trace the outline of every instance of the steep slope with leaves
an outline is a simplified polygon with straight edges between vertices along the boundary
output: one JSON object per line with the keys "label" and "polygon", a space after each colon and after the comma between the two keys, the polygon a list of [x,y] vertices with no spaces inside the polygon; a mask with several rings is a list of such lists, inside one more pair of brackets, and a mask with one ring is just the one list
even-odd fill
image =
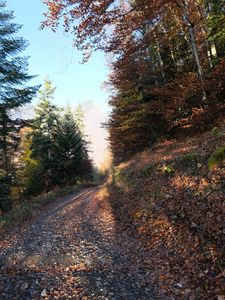
{"label": "steep slope with leaves", "polygon": [[178,140],[165,140],[155,146],[150,150],[137,155],[132,159],[114,168],[112,182],[108,187],[108,195],[106,199],[111,205],[117,221],[118,231],[125,230],[129,232],[131,236],[138,236],[142,243],[142,251],[151,251],[150,259],[146,260],[146,268],[149,268],[156,283],[160,283],[165,295],[177,299],[221,299],[218,297],[225,294],[225,250],[224,227],[225,213],[225,183],[224,179],[225,169],[225,129],[224,124],[200,136]]}

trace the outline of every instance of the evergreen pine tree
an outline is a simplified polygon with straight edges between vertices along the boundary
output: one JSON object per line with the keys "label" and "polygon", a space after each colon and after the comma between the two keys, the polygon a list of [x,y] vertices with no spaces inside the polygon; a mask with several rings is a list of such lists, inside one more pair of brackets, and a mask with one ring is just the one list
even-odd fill
{"label": "evergreen pine tree", "polygon": [[75,116],[75,121],[82,135],[83,137],[84,135],[85,128],[84,123],[84,114],[81,104],[79,104],[76,108],[74,116]]}
{"label": "evergreen pine tree", "polygon": [[21,124],[21,120],[16,120],[11,117],[10,112],[11,110],[31,101],[37,90],[37,87],[30,87],[25,84],[34,77],[27,74],[27,57],[20,56],[20,53],[27,47],[27,42],[22,38],[16,36],[21,27],[19,25],[12,23],[13,13],[5,10],[6,6],[5,2],[1,1],[0,4],[0,182],[1,186],[0,195],[0,200],[2,195],[10,194],[10,187],[12,183],[14,170],[13,163],[13,154],[18,143],[18,131]]}
{"label": "evergreen pine tree", "polygon": [[55,89],[52,85],[52,82],[47,78],[44,83],[43,88],[40,92],[40,100],[38,105],[35,110],[36,115],[33,122],[32,141],[31,146],[32,154],[31,156],[37,159],[42,165],[46,186],[51,186],[54,182],[55,146],[55,135],[57,130],[59,115],[59,110],[54,104],[50,103],[53,98]]}
{"label": "evergreen pine tree", "polygon": [[57,158],[58,174],[59,182],[64,183],[71,184],[75,183],[75,177],[81,175],[81,170],[82,162],[88,158],[88,152],[87,154],[86,144],[82,137],[81,133],[74,119],[71,109],[67,108],[59,123],[56,139],[57,151]]}

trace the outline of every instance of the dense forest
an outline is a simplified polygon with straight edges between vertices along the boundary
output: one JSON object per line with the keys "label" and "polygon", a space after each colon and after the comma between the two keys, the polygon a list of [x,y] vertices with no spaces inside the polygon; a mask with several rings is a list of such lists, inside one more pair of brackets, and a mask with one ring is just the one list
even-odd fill
{"label": "dense forest", "polygon": [[84,52],[84,61],[88,59],[93,50],[104,50],[111,58],[111,74],[106,86],[111,90],[110,103],[112,110],[107,126],[110,133],[110,145],[116,163],[121,162],[130,155],[148,147],[163,135],[172,135],[180,129],[184,129],[189,132],[203,129],[213,121],[218,115],[224,113],[224,81],[225,31],[224,27],[225,17],[225,6],[224,1],[192,0],[177,1],[173,0],[163,1],[149,1],[130,0],[124,1],[46,1],[48,8],[47,18],[42,27],[49,26],[55,31],[62,20],[66,29],[64,30],[74,35],[74,44]]}
{"label": "dense forest", "polygon": [[[0,1],[0,234],[4,237],[0,241],[0,291],[4,300],[13,299],[73,299],[196,300],[225,300],[225,211],[224,207],[225,187],[225,0],[42,0],[46,10],[40,29],[64,30],[66,37],[73,37],[73,46],[83,54],[83,63],[87,63],[94,52],[105,54],[110,72],[104,83],[104,87],[109,93],[110,114],[107,121],[102,125],[108,132],[109,155],[103,174],[96,170],[90,156],[90,149],[84,129],[85,125],[81,105],[75,111],[71,107],[61,108],[54,104],[55,86],[48,76],[40,87],[29,84],[34,77],[28,74],[28,58],[22,55],[28,42],[19,37],[20,26],[13,23],[13,13],[8,11],[5,2]],[[38,101],[33,114],[22,118],[17,112],[37,96]],[[95,174],[101,179],[95,182]]]}
{"label": "dense forest", "polygon": [[[111,114],[106,125],[110,135],[109,141],[114,163],[119,163],[136,153],[151,146],[162,137],[178,135],[186,136],[203,130],[212,124],[215,119],[224,112],[224,103],[225,89],[224,76],[225,60],[224,1],[188,1],[103,1],[99,2],[81,1],[44,1],[48,8],[46,19],[42,24],[43,28],[47,26],[56,30],[62,19],[66,31],[74,35],[74,45],[83,51],[84,63],[94,50],[104,50],[111,58],[110,66],[111,74],[105,84],[110,93]],[[63,112],[52,104],[54,89],[51,82],[47,80],[42,87],[30,87],[26,85],[32,78],[27,72],[27,58],[22,56],[22,51],[27,47],[27,42],[17,36],[20,27],[12,22],[13,14],[4,9],[6,4],[1,3],[1,47],[2,51],[1,90],[1,194],[9,195],[12,189],[34,192],[43,189],[52,187],[61,183],[60,175],[71,184],[71,173],[76,177],[90,176],[91,164],[88,154],[88,146],[69,109]],[[38,91],[40,100],[34,120],[22,120],[16,117],[16,109],[31,101]],[[44,181],[39,181],[39,186],[31,187],[37,175]]]}
{"label": "dense forest", "polygon": [[[74,114],[68,106],[65,110],[55,106],[53,102],[55,88],[50,80],[46,79],[42,86],[30,86],[26,84],[34,77],[27,74],[28,64],[28,58],[23,56],[23,51],[27,45],[27,41],[17,36],[21,27],[13,22],[13,13],[7,11],[5,2],[1,2],[0,7],[0,29],[1,33],[0,40],[1,61],[0,80],[1,89],[0,98],[0,210],[6,211],[9,210],[22,199],[28,197],[39,194],[44,191],[48,191],[57,186],[75,185],[78,181],[87,180],[92,177],[92,163],[88,154],[88,145],[85,139],[84,130],[84,122],[80,106]],[[18,117],[18,109],[31,101],[38,93],[39,101],[35,109],[35,116],[31,119],[22,119]]]}

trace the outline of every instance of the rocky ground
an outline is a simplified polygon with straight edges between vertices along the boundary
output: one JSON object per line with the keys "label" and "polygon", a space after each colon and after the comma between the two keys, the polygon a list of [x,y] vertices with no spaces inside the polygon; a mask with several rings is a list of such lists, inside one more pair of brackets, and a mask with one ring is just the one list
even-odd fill
{"label": "rocky ground", "polygon": [[104,197],[99,197],[97,188],[89,188],[76,195],[66,197],[60,202],[56,202],[32,219],[2,235],[0,243],[0,294],[2,300],[13,299],[27,300],[32,299],[140,299],[164,299],[158,294],[156,286],[152,284],[150,270],[145,267],[145,259],[150,253],[138,252],[139,246],[138,241],[127,235],[125,231],[119,232],[115,228],[115,220],[110,207],[103,201]]}

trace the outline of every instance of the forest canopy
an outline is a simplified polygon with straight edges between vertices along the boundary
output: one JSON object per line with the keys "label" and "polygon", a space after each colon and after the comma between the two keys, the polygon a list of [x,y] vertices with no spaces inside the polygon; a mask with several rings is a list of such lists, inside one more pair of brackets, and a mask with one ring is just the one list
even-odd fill
{"label": "forest canopy", "polygon": [[195,1],[191,0],[143,1],[135,0],[117,1],[109,0],[95,1],[83,0],[63,1],[46,0],[47,12],[42,27],[50,27],[55,31],[59,26],[63,25],[66,32],[71,32],[74,38],[74,45],[83,52],[85,62],[94,50],[102,50],[112,55],[111,72],[107,85],[111,91],[110,103],[112,110],[107,126],[110,133],[110,144],[116,162],[123,160],[129,155],[148,147],[163,135],[173,133],[182,128],[189,128],[193,130],[198,130],[209,124],[218,112],[223,113],[224,109],[225,84],[224,79],[225,57],[225,4],[223,0],[213,1],[203,0]]}

